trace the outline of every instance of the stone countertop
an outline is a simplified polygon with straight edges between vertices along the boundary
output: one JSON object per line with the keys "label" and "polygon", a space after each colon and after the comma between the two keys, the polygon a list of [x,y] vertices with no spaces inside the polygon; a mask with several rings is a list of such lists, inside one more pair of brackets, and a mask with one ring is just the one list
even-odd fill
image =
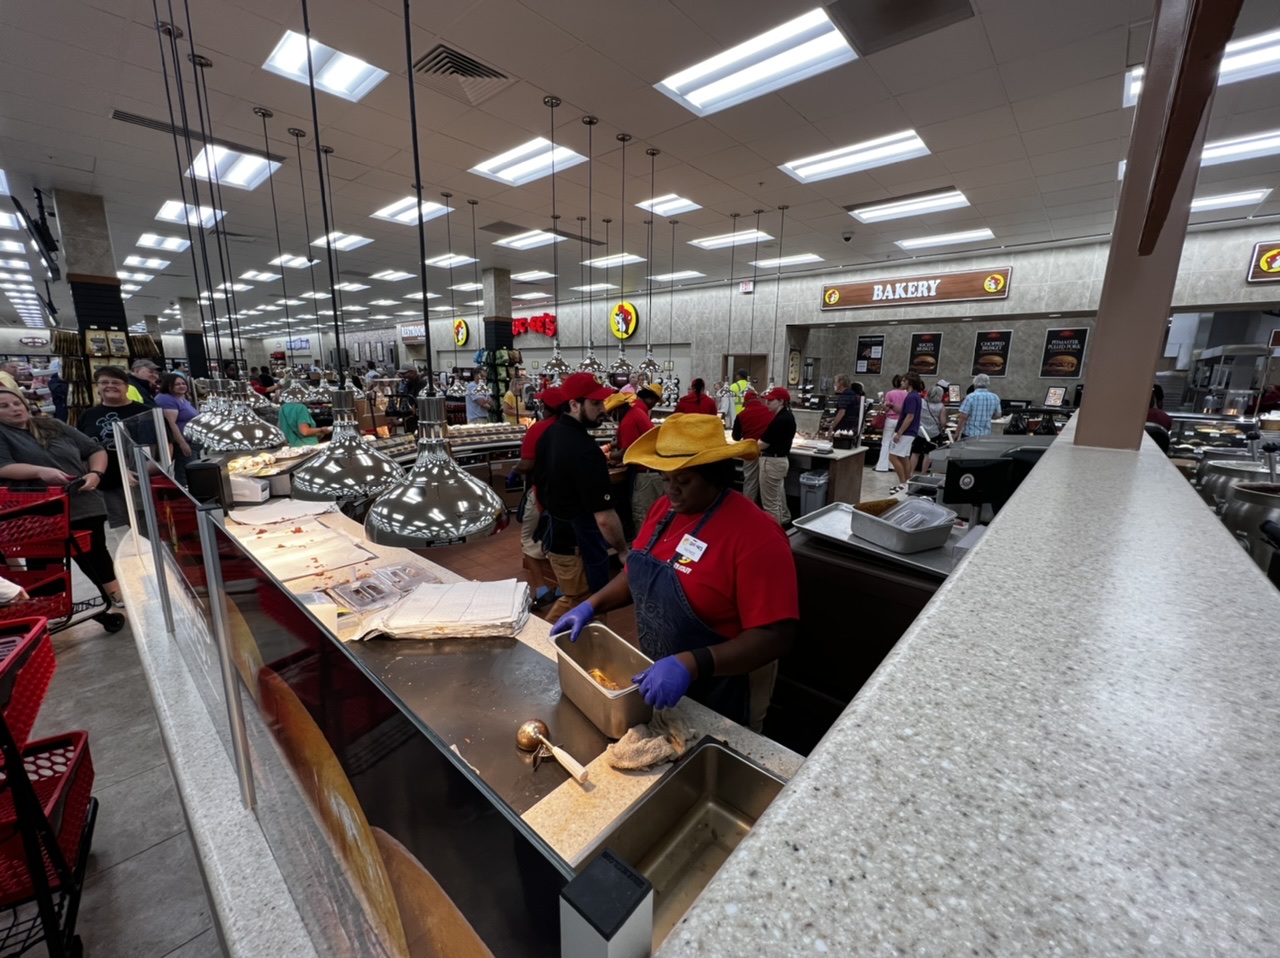
{"label": "stone countertop", "polygon": [[660,955],[1188,955],[1280,953],[1280,815],[1274,798],[1280,790],[1280,655],[1277,648],[1280,596],[1151,441],[1134,453],[1072,446],[1072,424],[1024,484],[669,937]]}
{"label": "stone countertop", "polygon": [[811,450],[793,448],[789,454],[792,457],[830,461],[840,461],[866,453],[866,447],[861,446],[850,449],[834,449],[829,453],[822,453]]}
{"label": "stone countertop", "polygon": [[[526,811],[521,817],[565,860],[575,866],[597,838],[670,768],[670,764],[642,772],[614,770],[603,754],[586,764],[590,778],[583,787],[568,779]],[[714,736],[774,773],[788,779],[801,767],[802,756],[722,716],[687,698],[676,707],[695,741],[705,735]],[[326,577],[314,576],[291,580],[287,585],[295,594],[341,582],[391,562],[416,565],[444,583],[463,581],[462,577],[427,559],[403,549],[380,546],[365,540],[362,526],[337,512],[318,516],[320,523],[353,538],[375,555],[375,559],[333,572]],[[550,624],[534,614],[516,638],[551,661],[556,661],[556,649],[550,638]],[[228,523],[228,530],[237,537],[251,527]],[[353,630],[340,622],[338,633],[341,637]],[[347,647],[359,657],[359,642]]]}

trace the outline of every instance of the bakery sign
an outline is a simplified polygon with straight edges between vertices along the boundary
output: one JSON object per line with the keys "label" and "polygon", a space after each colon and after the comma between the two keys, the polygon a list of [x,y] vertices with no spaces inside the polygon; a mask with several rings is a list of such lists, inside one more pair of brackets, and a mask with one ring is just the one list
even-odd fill
{"label": "bakery sign", "polygon": [[1257,243],[1253,248],[1252,257],[1247,282],[1252,283],[1263,283],[1280,282],[1280,241]]}
{"label": "bakery sign", "polygon": [[978,300],[1002,300],[1008,297],[1012,267],[1003,268],[920,275],[910,277],[831,285],[824,286],[821,307],[823,311],[895,305]]}

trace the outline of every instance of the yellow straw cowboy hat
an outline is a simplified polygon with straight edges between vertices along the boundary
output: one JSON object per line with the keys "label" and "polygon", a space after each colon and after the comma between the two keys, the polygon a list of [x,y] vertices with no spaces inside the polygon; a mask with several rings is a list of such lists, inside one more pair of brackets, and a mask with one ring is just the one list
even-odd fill
{"label": "yellow straw cowboy hat", "polygon": [[604,409],[606,413],[611,413],[619,407],[623,405],[633,405],[636,400],[635,394],[629,393],[615,392],[607,397],[604,401]]}
{"label": "yellow straw cowboy hat", "polygon": [[753,439],[730,443],[725,438],[723,423],[718,416],[676,413],[666,418],[662,425],[651,430],[638,439],[627,449],[624,458],[625,464],[636,464],[661,472],[669,472],[691,468],[731,458],[754,459],[760,454],[758,444]]}

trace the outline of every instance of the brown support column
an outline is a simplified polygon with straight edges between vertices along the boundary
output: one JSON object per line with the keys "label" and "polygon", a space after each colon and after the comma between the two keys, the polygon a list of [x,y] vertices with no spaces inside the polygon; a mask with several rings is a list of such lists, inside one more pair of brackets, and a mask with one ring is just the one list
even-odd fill
{"label": "brown support column", "polygon": [[1239,0],[1160,0],[1154,20],[1104,281],[1095,327],[1075,444],[1120,449],[1139,448],[1155,370],[1165,333],[1195,185],[1221,53],[1239,10]]}

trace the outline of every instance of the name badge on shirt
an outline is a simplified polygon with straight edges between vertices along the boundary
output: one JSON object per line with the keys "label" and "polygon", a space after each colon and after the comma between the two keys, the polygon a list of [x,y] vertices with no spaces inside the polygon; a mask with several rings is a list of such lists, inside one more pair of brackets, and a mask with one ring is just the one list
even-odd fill
{"label": "name badge on shirt", "polygon": [[689,534],[685,534],[680,541],[676,549],[677,554],[687,558],[694,562],[699,561],[708,546],[705,542]]}

